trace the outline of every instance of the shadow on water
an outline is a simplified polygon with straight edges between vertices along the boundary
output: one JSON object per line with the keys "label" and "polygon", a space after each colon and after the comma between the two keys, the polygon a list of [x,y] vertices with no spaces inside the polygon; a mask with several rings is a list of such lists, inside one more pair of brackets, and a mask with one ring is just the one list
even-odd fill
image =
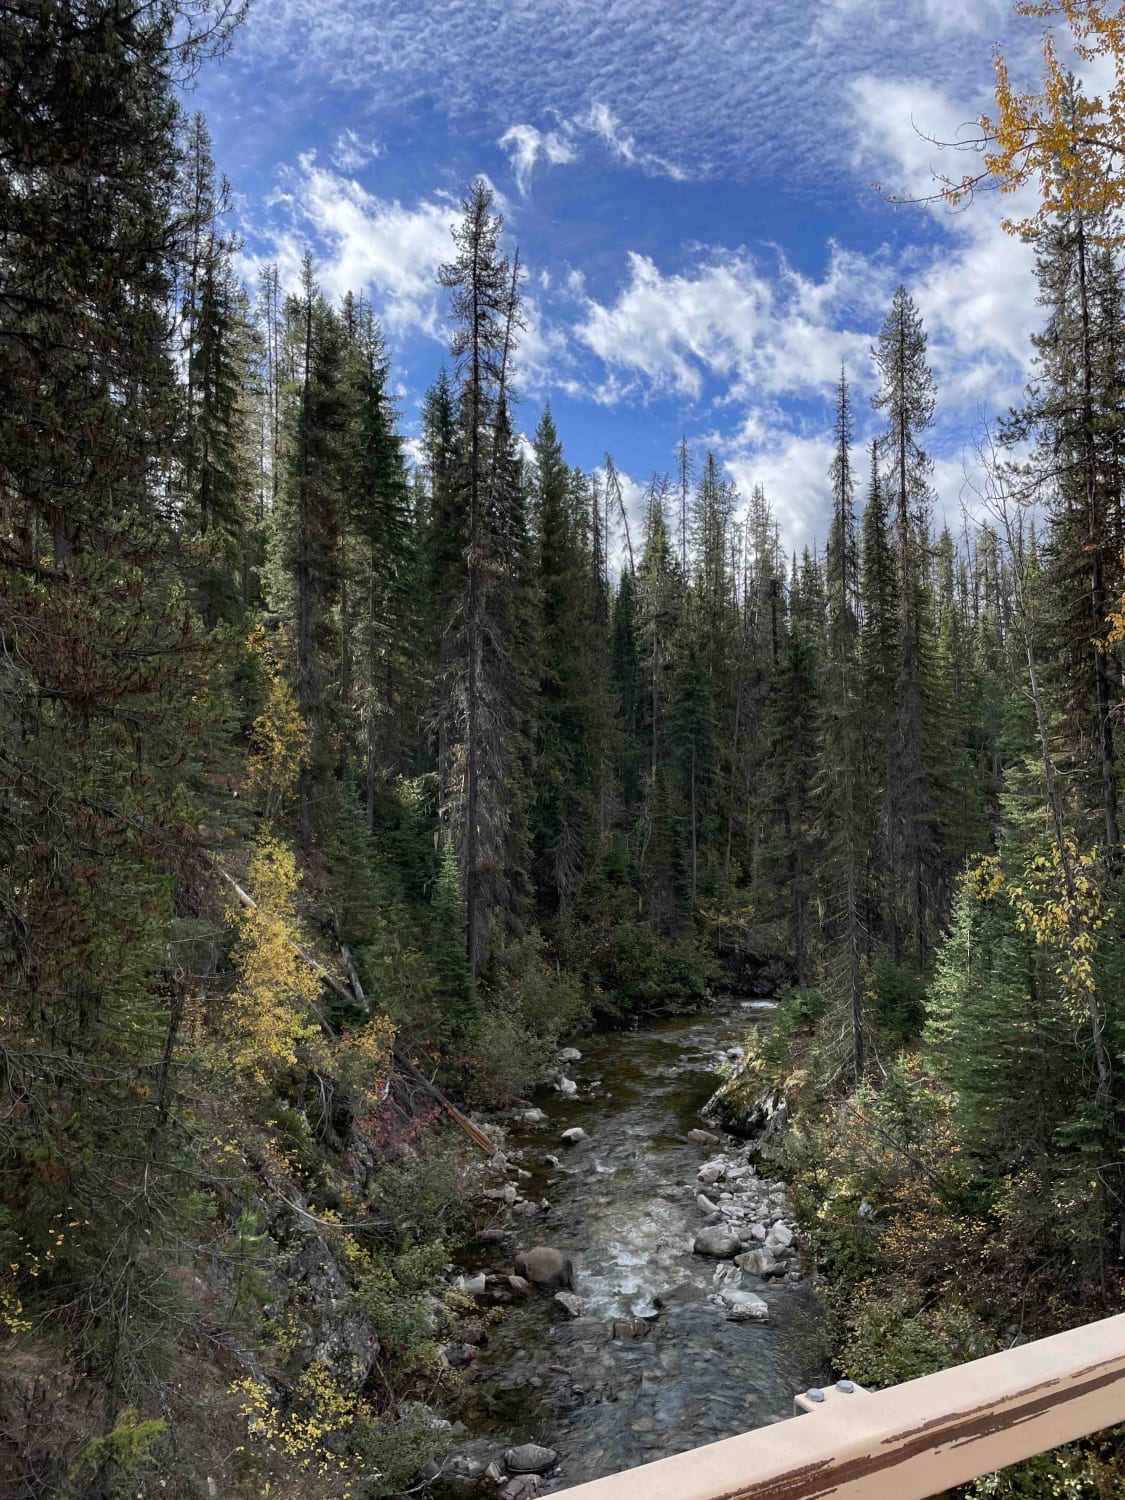
{"label": "shadow on water", "polygon": [[[547,1197],[550,1211],[516,1224],[506,1244],[486,1246],[476,1267],[509,1272],[516,1249],[549,1244],[573,1256],[584,1315],[571,1321],[549,1295],[539,1295],[504,1310],[466,1385],[460,1416],[472,1434],[505,1442],[537,1441],[559,1451],[561,1461],[547,1488],[563,1488],[790,1416],[794,1394],[818,1379],[821,1363],[815,1302],[807,1287],[746,1278],[745,1285],[765,1297],[771,1313],[766,1324],[731,1323],[713,1302],[717,1264],[692,1254],[692,1242],[701,1225],[696,1172],[708,1149],[685,1139],[712,1090],[723,1050],[740,1042],[756,1011],[745,1002],[707,1015],[668,1020],[641,1031],[598,1036],[585,1042],[583,1060],[567,1070],[581,1085],[581,1097],[568,1101],[545,1089],[534,1100],[549,1116],[549,1124],[520,1131],[510,1144],[523,1148],[532,1179],[521,1186],[528,1197]],[[612,1340],[612,1320],[629,1315],[655,1319],[643,1342]],[[562,1131],[579,1124],[590,1138],[574,1148],[560,1142]],[[656,1317],[655,1296],[678,1287],[676,1300]],[[550,1153],[560,1157],[556,1168],[543,1160]]]}

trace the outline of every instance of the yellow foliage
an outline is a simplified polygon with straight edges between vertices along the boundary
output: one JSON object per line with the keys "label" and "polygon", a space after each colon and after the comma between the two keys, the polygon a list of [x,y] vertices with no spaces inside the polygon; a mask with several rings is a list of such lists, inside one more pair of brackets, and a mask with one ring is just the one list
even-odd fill
{"label": "yellow foliage", "polygon": [[1018,884],[1008,886],[1008,899],[1016,913],[1019,929],[1031,935],[1038,946],[1054,950],[1059,956],[1055,967],[1064,993],[1081,1014],[1096,986],[1094,967],[1098,941],[1097,934],[1105,922],[1104,897],[1098,877],[1096,850],[1080,851],[1072,835],[1066,835],[1063,851],[1053,843],[1029,854]]}
{"label": "yellow foliage", "polygon": [[[336,1435],[351,1433],[358,1423],[374,1417],[370,1407],[357,1393],[340,1387],[323,1361],[314,1361],[305,1368],[296,1384],[290,1409],[282,1417],[266,1383],[251,1376],[234,1382],[230,1391],[240,1397],[240,1413],[246,1422],[248,1435],[262,1447],[275,1450],[294,1462],[299,1471],[315,1473],[322,1480],[346,1481],[350,1477],[358,1478],[364,1467],[358,1455],[332,1453],[325,1442]],[[369,1480],[379,1477],[367,1469],[364,1476]],[[350,1487],[345,1484],[343,1494],[350,1494]]]}
{"label": "yellow foliage", "polygon": [[259,1081],[296,1062],[296,1048],[319,1031],[313,1010],[320,988],[319,978],[292,948],[299,938],[295,906],[297,874],[294,854],[267,830],[261,839],[250,866],[249,881],[258,904],[256,910],[233,909],[232,919],[239,929],[232,958],[237,978],[233,991],[229,1026],[233,1061],[239,1069]]}
{"label": "yellow foliage", "polygon": [[265,707],[251,728],[252,750],[247,763],[247,785],[250,796],[259,803],[268,819],[276,817],[293,798],[302,763],[307,753],[308,741],[307,728],[300,714],[295,696],[279,663],[269,652],[264,632],[259,625],[251,635],[249,642],[250,649],[263,658],[269,677],[269,687]]}
{"label": "yellow foliage", "polygon": [[[1086,61],[1111,60],[1114,81],[1107,94],[1087,97],[1072,88],[1069,74],[1060,60],[1053,35],[1045,27],[1042,45],[1043,70],[1039,88],[1024,92],[1014,86],[1003,54],[996,54],[996,117],[982,116],[980,125],[989,144],[983,156],[984,165],[1003,193],[1012,193],[1031,180],[1038,184],[1041,205],[1033,217],[1005,224],[1012,233],[1027,234],[1048,217],[1080,211],[1091,219],[1125,204],[1125,171],[1121,166],[1120,143],[1125,136],[1125,12],[1103,0],[1046,0],[1015,5],[1016,14],[1048,23],[1060,21],[1070,27],[1078,55]],[[951,188],[947,195],[955,203],[971,188],[971,178]]]}

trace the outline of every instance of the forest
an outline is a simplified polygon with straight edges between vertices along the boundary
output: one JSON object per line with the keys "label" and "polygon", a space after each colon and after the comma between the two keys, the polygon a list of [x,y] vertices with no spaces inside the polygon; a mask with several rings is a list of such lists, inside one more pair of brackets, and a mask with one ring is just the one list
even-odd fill
{"label": "forest", "polygon": [[[408,445],[378,309],[359,286],[339,303],[323,293],[311,255],[292,286],[274,265],[245,285],[227,184],[182,86],[238,42],[239,12],[180,0],[16,0],[0,8],[0,1162],[0,1493],[22,1497],[399,1495],[437,1449],[430,1413],[455,1375],[441,1358],[441,1319],[463,1313],[446,1271],[467,1228],[480,1153],[457,1123],[486,1132],[546,1076],[561,1044],[592,1028],[624,1030],[731,995],[769,993],[780,1001],[723,1087],[730,1117],[783,1108],[789,1125],[770,1145],[810,1246],[833,1369],[877,1388],[1119,1311],[1125,1292],[1125,938],[1120,753],[1125,697],[1125,309],[1120,132],[1125,100],[1125,17],[1098,0],[1031,7],[1070,24],[1083,57],[1112,64],[1116,92],[1093,100],[1046,48],[1040,91],[1020,94],[1001,60],[974,175],[937,188],[961,204],[990,188],[1036,187],[1040,210],[1011,229],[1035,245],[1039,319],[1024,401],[975,436],[984,482],[961,516],[939,514],[927,444],[939,403],[922,316],[904,284],[871,334],[880,437],[857,446],[849,370],[838,377],[827,536],[794,556],[763,490],[740,494],[715,456],[668,432],[669,464],[631,514],[612,458],[591,472],[571,464],[548,405],[525,436],[516,381],[525,272],[483,177],[468,185],[443,269],[449,356]],[[977,1482],[965,1495],[1105,1500],[1125,1493],[1125,1436],[1119,1430]]]}

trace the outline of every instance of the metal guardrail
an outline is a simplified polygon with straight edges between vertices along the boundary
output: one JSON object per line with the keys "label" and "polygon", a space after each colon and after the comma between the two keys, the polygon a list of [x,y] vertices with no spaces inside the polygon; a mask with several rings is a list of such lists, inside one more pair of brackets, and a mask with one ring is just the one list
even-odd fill
{"label": "metal guardrail", "polygon": [[822,1402],[799,1397],[804,1415],[563,1491],[558,1500],[822,1500],[924,1500],[951,1487],[1125,1421],[1125,1313],[879,1392],[831,1387]]}

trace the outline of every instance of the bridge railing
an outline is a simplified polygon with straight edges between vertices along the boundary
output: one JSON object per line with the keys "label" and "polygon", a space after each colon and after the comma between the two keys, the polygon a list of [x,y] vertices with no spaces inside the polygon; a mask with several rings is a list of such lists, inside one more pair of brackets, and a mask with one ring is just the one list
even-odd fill
{"label": "bridge railing", "polygon": [[964,1482],[1125,1421],[1125,1313],[878,1392],[831,1387],[820,1402],[805,1397],[798,1405],[810,1413],[566,1490],[564,1500],[821,1500],[923,1500]]}

